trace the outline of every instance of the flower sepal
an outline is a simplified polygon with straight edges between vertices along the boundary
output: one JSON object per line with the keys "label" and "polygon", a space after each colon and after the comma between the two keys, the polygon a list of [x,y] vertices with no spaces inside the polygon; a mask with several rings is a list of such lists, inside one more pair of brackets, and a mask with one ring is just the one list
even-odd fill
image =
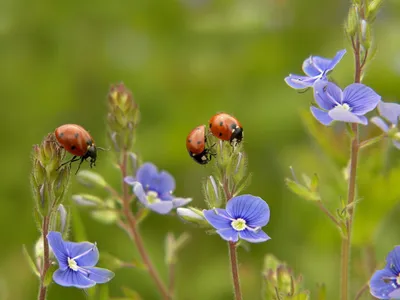
{"label": "flower sepal", "polygon": [[318,191],[318,178],[316,174],[310,179],[307,175],[303,175],[303,178],[306,184],[302,184],[297,181],[298,180],[287,178],[285,178],[285,182],[287,187],[295,194],[304,199],[308,201],[321,201],[321,199],[320,195]]}
{"label": "flower sepal", "polygon": [[185,232],[181,234],[178,238],[175,237],[173,233],[169,232],[166,237],[165,242],[165,261],[167,265],[173,265],[177,263],[178,259],[178,252],[181,251],[184,246],[188,243],[190,239],[190,235],[189,234]]}
{"label": "flower sepal", "polygon": [[58,268],[57,265],[53,264],[51,264],[48,269],[45,275],[43,282],[43,284],[45,287],[49,286],[49,285],[52,281],[53,276],[55,272]]}
{"label": "flower sepal", "polygon": [[[28,264],[28,265],[34,274],[39,278],[40,278],[40,273],[37,266],[29,253],[25,245],[24,244],[22,249],[23,255],[26,260]],[[37,260],[37,262],[41,262],[41,260]],[[43,240],[42,243],[43,245]]]}

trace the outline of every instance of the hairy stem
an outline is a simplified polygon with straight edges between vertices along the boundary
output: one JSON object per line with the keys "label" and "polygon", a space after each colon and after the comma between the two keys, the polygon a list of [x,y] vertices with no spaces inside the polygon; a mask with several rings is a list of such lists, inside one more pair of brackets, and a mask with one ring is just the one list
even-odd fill
{"label": "hairy stem", "polygon": [[[359,148],[360,147],[358,125],[354,123],[351,126],[353,133],[353,137],[351,143],[350,166],[350,172],[348,186],[347,208],[348,216],[346,223],[347,234],[342,238],[341,257],[341,300],[347,300],[349,292],[349,269],[351,250],[352,227],[354,215],[354,210],[353,203],[355,199],[356,189],[356,181],[358,160]],[[357,35],[355,42],[353,38],[352,40],[355,62],[355,75],[354,79],[355,83],[361,83],[362,69],[363,66],[360,59],[360,43],[359,38]]]}
{"label": "hairy stem", "polygon": [[167,300],[171,299],[171,298],[167,289],[160,277],[145,248],[143,240],[139,232],[137,224],[136,219],[133,214],[130,207],[130,197],[129,193],[128,186],[124,181],[124,179],[127,175],[127,154],[124,150],[122,163],[120,167],[122,175],[123,193],[123,212],[127,222],[126,227],[138,250],[143,262],[146,266],[149,273],[156,285],[160,293],[161,293],[162,299]]}
{"label": "hairy stem", "polygon": [[228,242],[229,250],[230,261],[231,267],[232,275],[234,290],[234,299],[237,300],[242,300],[242,296],[241,292],[239,276],[238,265],[237,254],[236,243],[234,242]]}
{"label": "hairy stem", "polygon": [[43,259],[43,263],[40,276],[40,286],[39,291],[38,300],[45,300],[46,298],[47,292],[47,288],[44,284],[44,282],[45,276],[48,270],[50,265],[49,254],[49,246],[47,238],[48,232],[49,230],[50,216],[45,216],[43,220],[42,228],[43,248],[44,254]]}

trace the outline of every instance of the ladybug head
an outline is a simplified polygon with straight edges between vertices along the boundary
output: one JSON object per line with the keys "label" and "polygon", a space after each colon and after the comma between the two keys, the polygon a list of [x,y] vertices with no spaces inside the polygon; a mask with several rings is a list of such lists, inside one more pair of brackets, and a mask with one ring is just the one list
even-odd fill
{"label": "ladybug head", "polygon": [[90,157],[91,158],[90,163],[90,167],[92,167],[94,165],[97,158],[97,150],[95,144],[90,144],[92,145],[88,145],[87,151],[85,155],[85,159],[86,158]]}

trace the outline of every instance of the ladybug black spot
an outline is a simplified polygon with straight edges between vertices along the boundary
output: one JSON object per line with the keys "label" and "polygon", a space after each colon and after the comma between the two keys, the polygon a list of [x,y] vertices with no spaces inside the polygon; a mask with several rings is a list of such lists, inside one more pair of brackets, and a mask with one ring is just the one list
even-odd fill
{"label": "ladybug black spot", "polygon": [[211,122],[209,125],[209,128],[213,127],[212,126]]}
{"label": "ladybug black spot", "polygon": [[80,137],[79,136],[79,133],[75,133],[74,136],[76,138]]}
{"label": "ladybug black spot", "polygon": [[200,145],[201,143],[201,141],[197,141],[197,144]]}
{"label": "ladybug black spot", "polygon": [[238,126],[237,125],[233,123],[233,125],[232,123],[230,127],[232,128],[230,129],[236,129]]}
{"label": "ladybug black spot", "polygon": [[59,135],[59,137],[63,137],[64,135],[64,133],[62,131]]}
{"label": "ladybug black spot", "polygon": [[221,121],[219,124],[219,126],[223,126],[223,122]]}
{"label": "ladybug black spot", "polygon": [[188,142],[191,143],[193,141],[190,139],[188,139]]}
{"label": "ladybug black spot", "polygon": [[90,139],[89,138],[86,142],[87,145],[92,145],[93,143],[94,142]]}
{"label": "ladybug black spot", "polygon": [[220,131],[219,136],[221,137],[223,135]]}
{"label": "ladybug black spot", "polygon": [[71,147],[71,150],[75,150],[76,148],[75,144],[74,146],[73,144]]}

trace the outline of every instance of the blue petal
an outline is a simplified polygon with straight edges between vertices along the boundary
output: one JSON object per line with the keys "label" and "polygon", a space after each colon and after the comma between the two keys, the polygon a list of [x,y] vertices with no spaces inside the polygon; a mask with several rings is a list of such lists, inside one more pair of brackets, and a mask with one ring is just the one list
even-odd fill
{"label": "blue petal", "polygon": [[312,115],[321,123],[324,125],[328,126],[329,125],[333,122],[333,119],[329,116],[328,112],[323,111],[313,106],[310,107]]}
{"label": "blue petal", "polygon": [[400,246],[396,246],[388,255],[386,259],[387,265],[386,263],[386,267],[390,269],[393,273],[397,275],[400,274]]}
{"label": "blue petal", "polygon": [[313,77],[320,76],[323,72],[323,70],[319,69],[318,68],[314,63],[314,57],[312,55],[303,62],[302,68],[305,74],[306,74],[311,77]]}
{"label": "blue petal", "polygon": [[232,217],[227,214],[226,210],[217,208],[215,209],[207,210],[203,210],[204,216],[205,218],[214,228],[219,229],[226,229],[228,228],[233,230],[231,225],[232,219]]}
{"label": "blue petal", "polygon": [[363,116],[359,116],[353,113],[341,106],[338,106],[328,112],[329,116],[333,119],[337,121],[340,121],[354,123],[359,123],[364,125],[368,125],[368,120],[364,117]]}
{"label": "blue petal", "polygon": [[330,110],[339,104],[341,104],[343,96],[340,88],[334,84],[323,80],[320,80],[315,83],[314,88],[314,98],[317,103],[322,109],[326,110]]}
{"label": "blue petal", "polygon": [[99,252],[97,248],[93,243],[85,242],[78,243],[72,242],[65,242],[65,246],[66,248],[70,258],[74,258],[82,254],[85,254],[80,257],[76,259],[75,260],[78,266],[82,266],[91,267],[96,265],[99,259]]}
{"label": "blue petal", "polygon": [[387,132],[389,129],[388,125],[381,119],[383,118],[377,117],[372,117],[370,120],[371,122],[380,128],[383,132]]}
{"label": "blue petal", "polygon": [[115,275],[114,273],[109,270],[102,268],[90,267],[86,267],[88,268],[84,268],[87,272],[88,270],[87,278],[88,278],[93,281],[94,281],[99,284],[100,283],[105,283],[111,280]]}
{"label": "blue petal", "polygon": [[382,101],[378,104],[378,110],[381,116],[382,116],[390,122],[395,125],[397,125],[399,117],[400,117],[400,105],[396,103],[386,103]]}
{"label": "blue petal", "polygon": [[389,297],[393,299],[400,299],[400,286],[399,288],[389,294]]}
{"label": "blue petal", "polygon": [[173,207],[175,208],[179,207],[184,206],[192,201],[192,198],[175,198],[171,201],[173,202]]}
{"label": "blue petal", "polygon": [[139,182],[134,182],[133,185],[133,192],[137,197],[140,202],[145,206],[147,207],[149,203],[148,202],[147,197],[144,191],[142,184]]}
{"label": "blue petal", "polygon": [[353,113],[359,115],[363,115],[372,110],[377,106],[381,98],[376,92],[369,87],[363,84],[357,83],[353,83],[345,88],[343,92],[343,103],[347,103],[351,108]]}
{"label": "blue petal", "polygon": [[48,242],[58,262],[60,270],[64,270],[68,268],[68,255],[67,251],[65,247],[65,242],[63,241],[61,233],[53,231],[50,231],[47,236]]}
{"label": "blue petal", "polygon": [[157,191],[156,192],[160,195],[166,193],[172,193],[175,189],[175,181],[171,174],[165,171],[163,171],[153,176],[149,185],[151,190]]}
{"label": "blue petal", "polygon": [[144,163],[137,171],[136,176],[136,180],[139,182],[146,188],[151,185],[153,178],[157,176],[158,172],[157,168],[154,164],[150,163]]}
{"label": "blue petal", "polygon": [[136,180],[133,176],[128,176],[124,178],[125,183],[127,183],[129,185],[133,185]]}
{"label": "blue petal", "polygon": [[228,201],[226,208],[227,213],[233,217],[234,219],[241,218],[245,220],[247,226],[254,227],[260,227],[264,226],[268,223],[270,216],[270,212],[268,204],[264,200],[259,197],[247,194],[235,197]]}
{"label": "blue petal", "polygon": [[220,229],[216,231],[223,239],[228,241],[237,242],[239,238],[239,233],[235,230],[232,228],[223,228],[225,229]]}
{"label": "blue petal", "polygon": [[285,82],[291,87],[295,89],[305,89],[313,86],[315,81],[319,78],[315,77],[309,77],[307,76],[293,75],[292,74],[285,78]]}
{"label": "blue petal", "polygon": [[89,279],[80,272],[78,271],[74,271],[70,269],[64,270],[60,270],[60,269],[55,271],[53,275],[53,280],[58,284],[62,286],[68,287],[87,288],[94,286],[97,283],[94,281]]}
{"label": "blue petal", "polygon": [[344,49],[339,51],[338,51],[335,56],[331,61],[331,62],[327,68],[327,70],[328,72],[334,69],[334,68],[341,60],[346,53],[346,49]]}
{"label": "blue petal", "polygon": [[147,204],[146,207],[160,214],[167,214],[172,210],[174,206],[172,201],[159,201],[149,204]]}
{"label": "blue petal", "polygon": [[384,279],[389,278],[396,277],[396,275],[391,272],[388,268],[384,268],[386,269],[376,271],[371,278],[369,283],[370,289],[370,293],[375,297],[379,299],[390,299],[390,298],[389,294],[396,290],[397,288],[395,284],[394,283],[395,280],[386,280]]}
{"label": "blue petal", "polygon": [[240,238],[249,242],[253,243],[257,243],[264,242],[270,239],[270,238],[264,231],[260,230],[256,232],[251,231],[247,229],[244,230],[239,232],[239,234]]}

